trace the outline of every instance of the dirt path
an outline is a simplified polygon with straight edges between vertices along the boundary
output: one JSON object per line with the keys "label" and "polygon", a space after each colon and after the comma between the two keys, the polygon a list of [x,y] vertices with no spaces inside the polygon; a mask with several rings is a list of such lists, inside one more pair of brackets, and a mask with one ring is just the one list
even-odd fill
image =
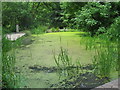
{"label": "dirt path", "polygon": [[16,40],[21,37],[25,35],[25,33],[20,33],[22,32],[18,33],[14,33],[8,34],[6,36],[9,40],[13,41]]}

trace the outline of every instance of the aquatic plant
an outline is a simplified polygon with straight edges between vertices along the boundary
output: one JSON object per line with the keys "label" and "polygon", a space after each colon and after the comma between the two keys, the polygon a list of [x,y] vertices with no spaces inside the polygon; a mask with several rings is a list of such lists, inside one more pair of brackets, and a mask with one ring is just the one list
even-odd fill
{"label": "aquatic plant", "polygon": [[[58,68],[58,72],[59,71],[61,70],[62,71],[58,73],[62,73],[68,77],[71,76],[77,76],[80,71],[82,71],[81,68],[82,66],[79,60],[77,60],[75,64],[73,64],[72,59],[69,55],[68,52],[68,50],[63,48],[61,45],[60,49],[60,53],[56,56],[54,51],[54,60]],[[62,41],[61,38],[60,36],[60,38],[60,45]]]}
{"label": "aquatic plant", "polygon": [[62,48],[61,46],[60,48],[60,52],[56,58],[55,54],[54,53],[54,58],[55,62],[59,68],[65,70],[71,67],[72,66],[73,66],[71,59],[68,54],[67,50]]}
{"label": "aquatic plant", "polygon": [[115,45],[108,41],[106,41],[106,43],[102,45],[100,45],[100,46],[96,48],[96,53],[97,53],[94,57],[94,58],[93,62],[96,70],[94,71],[98,73],[96,74],[98,74],[103,77],[110,77],[110,75],[111,71],[115,70],[116,71],[118,66],[117,61],[118,56],[117,53],[117,47]]}

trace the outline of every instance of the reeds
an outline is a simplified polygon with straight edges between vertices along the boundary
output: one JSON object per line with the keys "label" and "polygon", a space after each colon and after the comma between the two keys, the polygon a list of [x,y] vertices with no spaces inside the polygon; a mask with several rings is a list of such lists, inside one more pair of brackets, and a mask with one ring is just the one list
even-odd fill
{"label": "reeds", "polygon": [[[65,70],[69,71],[67,70],[72,66],[73,66],[71,59],[68,54],[67,50],[62,48],[61,46],[60,48],[60,52],[56,58],[55,54],[54,53],[54,58],[55,62],[57,65],[58,69],[65,71]],[[68,72],[68,74],[69,74],[69,73]]]}
{"label": "reeds", "polygon": [[[63,48],[61,45],[60,49],[60,53],[56,56],[54,51],[54,58],[56,65],[57,65],[60,76],[61,76],[61,73],[65,76],[67,77],[76,76],[78,75],[81,70],[82,72],[81,67],[82,66],[81,64],[78,59],[77,62],[73,64],[72,59],[69,55],[68,52],[68,50]],[[60,45],[62,43],[62,39],[60,35]]]}
{"label": "reeds", "polygon": [[86,37],[81,39],[83,39],[81,43],[84,43],[86,45],[86,49],[89,50],[95,50],[96,53],[95,54],[93,59],[94,73],[102,77],[110,77],[110,73],[113,71],[117,70],[118,66],[118,53],[117,42],[114,42],[110,41],[108,36],[106,35],[98,35],[100,36],[92,37]]}
{"label": "reeds", "polygon": [[109,41],[106,41],[106,43],[102,45],[100,45],[100,46],[96,48],[96,53],[98,53],[94,56],[94,60],[93,60],[96,71],[94,72],[98,72],[96,73],[103,77],[110,77],[110,76],[111,71],[115,70],[113,71],[117,70],[118,65],[117,62],[118,56],[117,51],[117,47]]}

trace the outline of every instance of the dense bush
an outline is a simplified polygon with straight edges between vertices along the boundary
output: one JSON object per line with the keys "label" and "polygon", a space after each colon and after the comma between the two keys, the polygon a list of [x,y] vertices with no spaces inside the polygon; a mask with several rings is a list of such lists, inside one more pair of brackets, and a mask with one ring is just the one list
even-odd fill
{"label": "dense bush", "polygon": [[120,39],[120,16],[116,18],[115,19],[113,24],[111,24],[110,29],[109,27],[107,34],[108,32],[109,37],[114,40],[118,40],[119,37]]}
{"label": "dense bush", "polygon": [[[114,19],[120,15],[120,2],[92,2],[84,3],[80,2],[82,3],[62,3],[61,5],[62,11],[61,16],[62,14],[61,20],[62,18],[63,22],[66,26],[67,27],[69,27],[73,29],[78,29],[84,31],[90,32],[91,36],[102,34],[108,32],[108,29],[114,21]],[[71,7],[73,8],[70,8]]]}
{"label": "dense bush", "polygon": [[110,19],[109,21],[110,18],[109,13],[110,7],[111,9],[110,3],[103,3],[105,4],[98,3],[94,2],[96,3],[90,3],[86,4],[83,8],[82,6],[82,10],[77,12],[76,15],[75,21],[79,28],[84,28],[86,32],[87,31],[91,33],[91,37],[92,36],[98,31],[102,33],[106,32],[104,28],[108,27],[108,23],[110,23]]}
{"label": "dense bush", "polygon": [[76,26],[74,22],[74,18],[76,17],[76,13],[80,10],[81,10],[81,8],[87,3],[85,2],[80,3],[82,2],[71,2],[73,3],[69,2],[65,2],[60,4],[62,10],[61,11],[61,17],[60,17],[63,21],[64,26],[63,24],[64,27],[69,27],[73,29],[74,28],[76,28]]}
{"label": "dense bush", "polygon": [[31,36],[31,34],[30,30],[26,30],[24,31],[25,35],[26,36]]}
{"label": "dense bush", "polygon": [[49,30],[51,30],[51,32],[55,32],[56,30],[57,29],[53,27]]}
{"label": "dense bush", "polygon": [[40,26],[32,30],[31,31],[32,34],[40,34],[45,33],[45,31],[49,28],[45,26]]}

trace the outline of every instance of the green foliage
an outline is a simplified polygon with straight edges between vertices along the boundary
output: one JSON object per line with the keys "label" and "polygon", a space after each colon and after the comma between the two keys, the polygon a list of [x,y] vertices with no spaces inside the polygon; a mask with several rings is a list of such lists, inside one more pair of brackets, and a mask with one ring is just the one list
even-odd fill
{"label": "green foliage", "polygon": [[7,51],[11,50],[12,46],[12,42],[9,40],[5,38],[7,37],[3,36],[2,41],[3,45],[2,46],[2,50],[3,52],[7,52]]}
{"label": "green foliage", "polygon": [[105,44],[101,45],[100,46],[96,48],[96,52],[97,54],[94,58],[93,62],[95,67],[95,73],[96,73],[101,76],[104,77],[110,77],[110,73],[113,71],[116,71],[118,66],[117,61],[118,61],[117,58],[118,57],[117,52],[117,47],[113,44],[108,41],[106,41]]}
{"label": "green foliage", "polygon": [[59,32],[59,27],[57,27],[56,30],[56,32]]}
{"label": "green foliage", "polygon": [[12,32],[8,29],[3,27],[2,29],[3,33],[7,33],[5,34],[10,33]]}
{"label": "green foliage", "polygon": [[15,66],[15,60],[16,60],[13,52],[11,55],[6,54],[8,53],[3,52],[2,55],[2,65],[3,63],[2,72],[2,76],[3,88],[19,88],[19,82],[18,84],[19,80],[19,76],[17,75],[16,74],[14,70]]}
{"label": "green foliage", "polygon": [[[104,3],[104,4],[93,2],[94,3],[89,3],[84,6],[81,11],[79,10],[76,14],[76,16],[75,21],[77,25],[78,23],[78,27],[83,28],[85,28],[85,31],[87,31],[91,33],[91,37],[92,36],[99,30],[100,31],[103,26],[103,28],[109,26],[108,25],[107,23],[109,22],[110,23],[109,17],[110,19],[109,13],[110,7],[111,9],[110,3]],[[103,30],[107,30],[105,29],[102,30],[102,32],[106,32],[107,31],[103,31]]]}
{"label": "green foliage", "polygon": [[65,27],[69,27],[74,29],[78,29],[84,31],[90,32],[91,36],[102,34],[108,32],[108,28],[110,27],[114,20],[114,19],[120,15],[119,8],[120,10],[120,2],[113,2],[109,3],[101,2],[91,2],[85,3],[79,2],[81,3],[61,3],[61,7],[62,11],[61,16],[62,14],[61,19],[62,19],[65,26]]}
{"label": "green foliage", "polygon": [[[39,26],[39,25],[44,26],[48,25],[50,29],[52,27],[56,28],[58,27],[61,29],[65,28],[76,29],[84,31],[90,32],[91,36],[102,34],[108,32],[113,34],[116,33],[113,29],[117,27],[115,24],[118,21],[115,21],[118,17],[120,14],[120,2],[107,2],[109,3],[103,2],[78,2],[80,3],[72,2],[73,3],[67,2],[61,2],[57,3],[49,2],[31,2],[33,3],[25,2],[14,2],[10,3],[8,2],[4,2],[2,6],[3,6],[3,15],[2,19],[4,31],[8,33],[12,31],[15,31],[16,25],[17,24],[19,24],[20,28],[20,30],[32,29]],[[36,30],[34,31],[39,33],[39,30],[35,29]],[[55,29],[57,30],[53,30],[53,32],[59,30]],[[114,24],[112,24],[113,23],[114,21]],[[114,34],[113,37],[115,36]]]}
{"label": "green foliage", "polygon": [[40,26],[32,30],[31,31],[32,34],[41,34],[46,32],[44,31],[46,31],[48,27],[44,26]]}
{"label": "green foliage", "polygon": [[54,27],[50,29],[52,32],[56,32],[56,27],[55,29]]}
{"label": "green foliage", "polygon": [[63,21],[64,26],[63,24],[64,27],[69,27],[75,29],[73,28],[77,28],[75,26],[74,19],[77,11],[78,13],[78,10],[81,10],[81,6],[82,7],[87,3],[83,2],[82,3],[80,2],[71,2],[73,3],[69,2],[65,2],[60,4],[62,10],[61,11],[61,18]]}
{"label": "green foliage", "polygon": [[76,32],[80,30],[77,29],[68,29],[67,32]]}
{"label": "green foliage", "polygon": [[25,30],[25,32],[24,30],[25,36],[31,36],[31,32],[29,30]]}
{"label": "green foliage", "polygon": [[120,36],[120,31],[119,33],[120,29],[120,16],[116,18],[115,19],[113,25],[112,23],[109,29],[108,27],[108,32],[107,33],[111,39],[119,41],[118,40],[118,39]]}
{"label": "green foliage", "polygon": [[17,2],[12,3],[6,2],[7,3],[2,3],[3,7],[2,5],[3,9],[3,13],[2,11],[3,15],[2,20],[3,18],[2,23],[3,21],[3,27],[10,31],[15,31],[16,25],[17,24],[19,24],[21,29],[28,27],[28,25],[31,25],[33,23],[31,21],[32,17],[30,13],[29,15],[30,11],[28,7],[28,3],[21,3],[23,2],[15,3]]}
{"label": "green foliage", "polygon": [[[75,66],[72,62],[72,60],[69,55],[67,50],[65,49],[62,48],[64,47],[60,47],[60,52],[58,56],[56,57],[54,52],[54,59],[57,66],[58,67],[58,71],[61,71],[58,73],[62,74],[60,73],[64,73],[65,76],[69,77],[73,76],[77,76],[80,72],[80,71],[84,71],[81,69],[82,66],[80,62],[79,61],[79,60],[76,61],[76,65]],[[71,67],[76,67],[74,69]]]}
{"label": "green foliage", "polygon": [[105,27],[99,27],[98,31],[95,33],[99,35],[101,33],[105,33],[107,31]]}
{"label": "green foliage", "polygon": [[60,32],[59,27],[55,27],[57,28],[53,27],[49,30],[52,32],[59,32],[59,30]]}
{"label": "green foliage", "polygon": [[16,25],[17,23],[20,27],[20,31],[23,30],[28,29],[32,29],[40,25],[49,25],[51,27],[62,27],[62,20],[60,19],[61,15],[60,14],[61,12],[60,3],[44,2],[30,2],[32,3],[28,2],[4,2],[2,6],[3,6],[3,18],[2,16],[3,22],[2,20],[3,24],[3,27],[12,32],[15,32]]}
{"label": "green foliage", "polygon": [[95,50],[95,55],[93,60],[94,72],[95,74],[100,76],[101,77],[107,77],[111,78],[110,77],[111,72],[119,70],[118,69],[118,56],[117,51],[118,53],[118,47],[116,43],[118,42],[114,42],[114,43],[110,41],[109,42],[109,38],[107,34],[103,34],[105,35],[101,35],[94,37],[89,37],[91,36],[87,37],[84,37],[82,41],[80,41],[86,45],[86,49],[89,50]]}
{"label": "green foliage", "polygon": [[60,49],[61,51],[59,55],[58,54],[58,58],[55,57],[55,54],[54,57],[55,61],[58,67],[65,69],[71,67],[72,66],[71,59],[68,55],[68,52],[61,47]]}
{"label": "green foliage", "polygon": [[11,41],[7,39],[6,38],[4,33],[3,31],[2,44],[2,80],[3,88],[20,88],[21,83],[23,83],[20,78],[22,77],[16,73],[15,70],[15,61],[16,63],[15,49],[21,46],[23,41],[25,37],[22,37],[18,39],[15,41]]}
{"label": "green foliage", "polygon": [[[3,46],[2,44],[2,80],[3,88],[19,88],[19,82],[18,84],[19,80],[19,76],[17,75],[16,74],[14,70],[15,66],[16,57],[15,56],[15,49],[14,51],[13,47],[16,47],[17,44],[14,44],[14,42],[7,40],[6,37],[5,38],[3,34],[2,42]],[[8,53],[8,51],[11,51],[11,53]]]}

